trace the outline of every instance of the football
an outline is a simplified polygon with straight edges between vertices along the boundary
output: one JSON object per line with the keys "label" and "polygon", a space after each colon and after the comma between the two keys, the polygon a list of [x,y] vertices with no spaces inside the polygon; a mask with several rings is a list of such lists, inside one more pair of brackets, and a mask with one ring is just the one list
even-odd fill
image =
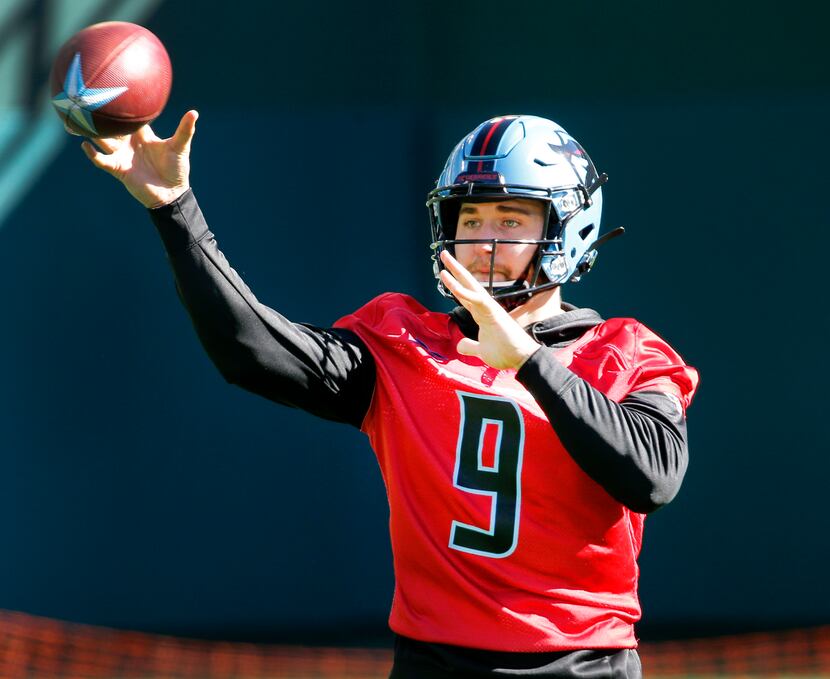
{"label": "football", "polygon": [[72,36],[60,49],[53,62],[50,79],[53,105],[69,133],[92,138],[130,134],[160,115],[168,99],[172,83],[172,68],[166,49],[158,38],[144,27],[129,22],[104,22],[87,27]]}

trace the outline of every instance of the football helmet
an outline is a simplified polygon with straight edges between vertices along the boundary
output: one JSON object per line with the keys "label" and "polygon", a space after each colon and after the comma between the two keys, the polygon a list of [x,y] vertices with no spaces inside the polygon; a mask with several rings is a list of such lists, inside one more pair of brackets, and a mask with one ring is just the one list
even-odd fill
{"label": "football helmet", "polygon": [[[441,295],[452,297],[440,280],[440,252],[446,248],[452,254],[457,243],[492,243],[489,282],[484,285],[490,294],[508,308],[516,307],[538,291],[549,289],[569,281],[576,281],[594,265],[602,207],[601,185],[607,180],[607,175],[599,174],[582,146],[554,121],[524,114],[495,117],[479,125],[459,142],[450,155],[434,189],[428,195],[427,205],[431,223],[434,272]],[[513,198],[533,199],[545,202],[546,229],[538,240],[459,240],[455,238],[459,212],[463,202],[489,202]],[[493,270],[498,243],[535,243],[538,250],[521,279],[515,281],[493,282]]]}

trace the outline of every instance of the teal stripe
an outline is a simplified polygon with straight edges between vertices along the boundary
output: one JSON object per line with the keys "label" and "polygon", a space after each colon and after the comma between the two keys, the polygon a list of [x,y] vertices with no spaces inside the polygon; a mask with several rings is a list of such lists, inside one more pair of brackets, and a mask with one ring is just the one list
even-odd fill
{"label": "teal stripe", "polygon": [[10,116],[4,114],[0,129],[0,144],[4,147],[8,145],[9,140],[25,132],[25,141],[18,148],[16,153],[0,169],[0,228],[2,228],[8,216],[36,180],[42,171],[58,154],[67,135],[50,106],[37,119],[36,124],[27,127],[25,118],[21,110]]}

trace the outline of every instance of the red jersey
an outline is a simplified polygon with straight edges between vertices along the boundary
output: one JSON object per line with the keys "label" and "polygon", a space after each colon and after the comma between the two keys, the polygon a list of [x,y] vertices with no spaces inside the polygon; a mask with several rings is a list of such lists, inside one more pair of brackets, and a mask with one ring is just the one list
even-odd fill
{"label": "red jersey", "polygon": [[[389,625],[397,633],[417,640],[499,651],[523,652],[636,647],[632,624],[640,618],[637,559],[645,517],[626,508],[581,470],[564,449],[546,415],[511,370],[498,370],[456,351],[462,332],[446,313],[430,312],[409,296],[389,292],[336,323],[356,333],[372,352],[377,368],[375,394],[362,426],[376,453],[387,489],[396,586]],[[633,319],[612,319],[596,326],[555,355],[571,371],[616,401],[637,390],[663,391],[675,395],[685,407],[691,398],[696,380],[680,358],[664,341]]]}

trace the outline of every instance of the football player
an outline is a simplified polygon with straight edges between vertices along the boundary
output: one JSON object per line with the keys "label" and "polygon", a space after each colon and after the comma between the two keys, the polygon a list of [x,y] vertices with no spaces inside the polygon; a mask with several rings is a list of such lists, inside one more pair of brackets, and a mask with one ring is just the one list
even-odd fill
{"label": "football player", "polygon": [[552,677],[641,677],[633,626],[640,616],[637,560],[645,515],[666,504],[677,494],[688,460],[684,415],[697,385],[697,373],[659,336],[630,317],[604,320],[594,311],[562,302],[561,287],[590,271],[599,242],[603,176],[580,145],[557,123],[534,116],[502,116],[484,122],[458,142],[427,201],[432,228],[433,266],[439,290],[459,304],[449,313],[431,311],[407,295],[386,292],[327,329],[293,323],[256,299],[219,250],[188,184],[189,152],[198,114],[191,110],[170,139],[160,139],[146,126],[131,137],[99,140],[100,149],[83,144],[92,163],[116,176],[147,207],[167,250],[180,294],[207,352],[227,380],[273,400],[363,429],[375,450],[388,492],[396,587],[389,624],[397,635],[392,678],[515,676]]}

